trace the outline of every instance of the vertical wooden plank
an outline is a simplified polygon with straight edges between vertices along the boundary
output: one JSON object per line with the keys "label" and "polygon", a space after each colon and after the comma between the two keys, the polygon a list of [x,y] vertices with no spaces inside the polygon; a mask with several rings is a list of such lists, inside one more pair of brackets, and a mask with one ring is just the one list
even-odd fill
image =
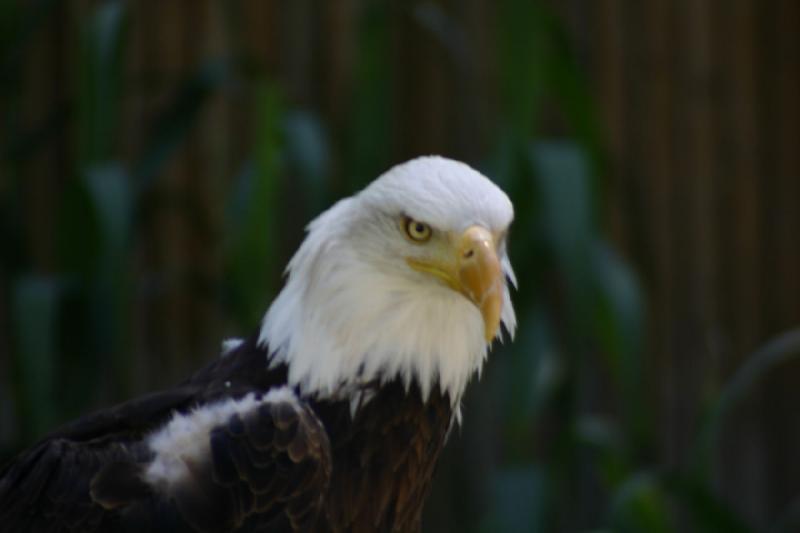
{"label": "vertical wooden plank", "polygon": [[776,303],[779,309],[781,328],[800,323],[800,240],[797,235],[800,230],[800,211],[796,205],[800,195],[800,3],[793,0],[782,0],[777,3],[777,12],[774,19],[774,34],[777,41],[776,77],[769,100],[777,102],[776,129],[776,174],[778,178],[778,189],[776,193],[776,207],[779,218],[776,222],[775,230],[779,236],[779,249],[776,263],[780,273],[774,278],[781,283],[780,297]]}
{"label": "vertical wooden plank", "polygon": [[[133,161],[141,152],[146,133],[144,125],[147,111],[145,81],[147,65],[146,46],[148,24],[146,3],[134,2],[127,5],[128,13],[128,23],[123,94],[123,113],[121,124],[125,134],[121,136],[121,150],[124,160]],[[148,290],[152,281],[152,268],[148,252],[152,246],[145,227],[140,219],[135,230],[132,255],[134,264],[134,292],[131,302],[131,360],[129,365],[130,373],[128,379],[130,391],[135,394],[148,389],[152,374],[156,373],[155,367],[150,366],[155,362],[150,355],[150,318],[154,313],[152,307],[152,291]]]}
{"label": "vertical wooden plank", "polygon": [[[218,177],[226,166],[227,141],[232,138],[229,132],[223,132],[221,126],[227,122],[223,93],[215,92],[205,104],[195,128],[189,137],[184,168],[183,194],[189,199],[189,209],[183,213],[187,231],[187,249],[185,286],[189,315],[189,327],[185,344],[187,350],[184,359],[185,372],[189,372],[218,352],[219,336],[214,311],[214,301],[205,287],[213,287],[220,269],[217,236],[221,221],[221,206],[214,207],[219,197],[216,188]],[[187,2],[186,11],[191,11],[189,31],[185,35],[187,75],[209,62],[224,59],[227,46],[217,0],[204,0],[200,2]],[[197,42],[198,34],[202,40]]]}
{"label": "vertical wooden plank", "polygon": [[[708,351],[710,336],[717,326],[716,297],[716,249],[714,240],[716,236],[716,201],[714,193],[717,172],[713,100],[714,80],[716,73],[712,56],[713,25],[711,21],[714,16],[712,1],[691,2],[691,7],[685,20],[687,31],[686,72],[675,108],[682,111],[683,118],[680,147],[674,155],[677,162],[682,161],[684,165],[677,167],[683,172],[686,195],[675,208],[685,203],[688,216],[683,219],[689,222],[681,238],[686,238],[688,244],[679,267],[689,270],[687,311],[693,314],[700,337],[697,341],[700,352],[696,354],[716,357],[716,353]],[[689,364],[686,371],[697,374],[696,364]]]}
{"label": "vertical wooden plank", "polygon": [[439,24],[435,20],[427,23],[431,26],[439,25],[437,41],[442,48],[447,72],[445,78],[447,98],[446,121],[448,151],[452,156],[476,166],[484,164],[481,155],[493,149],[491,133],[497,130],[493,122],[492,97],[489,88],[492,63],[494,58],[491,40],[496,23],[493,19],[491,7],[480,0],[447,0],[445,18]]}
{"label": "vertical wooden plank", "polygon": [[[358,33],[357,16],[359,6],[357,0],[344,0],[342,1],[325,3],[321,13],[320,34],[318,44],[320,61],[319,65],[320,75],[320,107],[328,132],[341,132],[349,130],[351,106],[359,104],[352,99],[357,38]],[[344,190],[345,178],[342,173],[343,135],[330,135],[328,139],[330,143],[329,150],[330,164],[329,181],[329,190],[340,191]],[[302,219],[296,227],[304,226]],[[302,209],[298,214],[307,215]]]}
{"label": "vertical wooden plank", "polygon": [[148,38],[148,20],[149,11],[146,4],[138,2],[126,4],[127,20],[125,54],[122,59],[124,66],[122,88],[122,115],[120,119],[120,123],[123,133],[119,135],[120,145],[120,153],[125,161],[133,161],[142,149],[146,133],[144,117],[146,112],[144,104],[147,60],[143,41]]}
{"label": "vertical wooden plank", "polygon": [[677,295],[680,290],[674,270],[674,245],[671,238],[677,216],[672,206],[676,192],[674,181],[675,170],[673,161],[675,117],[673,108],[674,78],[673,37],[679,29],[675,22],[674,7],[670,1],[660,0],[639,5],[627,4],[627,40],[629,77],[627,81],[632,91],[628,108],[630,160],[645,209],[643,216],[646,237],[638,240],[648,243],[645,249],[652,299],[651,311],[653,329],[651,339],[655,359],[652,370],[657,377],[653,387],[657,392],[662,432],[660,436],[661,451],[668,465],[678,462],[685,437],[684,412],[680,409],[681,395],[677,394],[678,374],[673,323]]}
{"label": "vertical wooden plank", "polygon": [[280,80],[283,87],[286,91],[290,102],[300,105],[314,102],[317,95],[316,90],[316,80],[317,50],[314,45],[315,32],[318,28],[317,12],[311,0],[282,0],[280,13],[282,25],[280,35]]}
{"label": "vertical wooden plank", "polygon": [[711,192],[715,173],[711,104],[712,100],[710,54],[712,8],[708,0],[675,2],[675,32],[672,37],[673,78],[675,85],[670,104],[674,123],[672,153],[672,178],[675,189],[670,208],[674,216],[669,235],[672,245],[671,270],[674,286],[672,316],[668,317],[673,343],[672,363],[675,368],[672,395],[669,401],[678,427],[671,428],[677,435],[675,450],[680,461],[685,459],[695,440],[695,423],[701,403],[703,385],[708,378],[711,364],[707,342],[709,327],[713,320],[713,266],[714,262],[713,229],[714,202]]}
{"label": "vertical wooden plank", "polygon": [[[157,216],[154,221],[154,238],[157,243],[157,269],[159,276],[160,316],[155,317],[156,344],[163,352],[163,374],[152,377],[159,382],[155,386],[164,386],[163,381],[175,381],[181,373],[186,346],[185,342],[190,325],[185,290],[183,286],[187,255],[185,208],[173,201],[162,201],[158,207]],[[148,14],[152,24],[151,37],[155,53],[151,57],[155,90],[153,97],[154,110],[163,110],[177,90],[179,82],[185,73],[186,52],[187,10],[183,9],[186,0],[176,2],[166,2]],[[160,179],[158,195],[163,199],[179,198],[185,178],[186,151],[181,151],[167,163]]]}
{"label": "vertical wooden plank", "polygon": [[727,176],[734,193],[733,202],[738,221],[738,229],[732,251],[734,255],[733,270],[739,293],[735,329],[739,336],[737,345],[748,351],[755,347],[759,337],[761,303],[758,270],[760,247],[759,189],[757,179],[759,175],[759,139],[757,130],[758,96],[756,89],[756,57],[755,12],[752,0],[733,0],[727,10],[721,10],[719,17],[728,20],[729,38],[725,47],[721,47],[721,58],[726,72],[725,81],[727,92],[725,99],[727,121],[723,133]]}
{"label": "vertical wooden plank", "polygon": [[[20,167],[21,175],[28,178],[21,180],[21,190],[26,208],[23,212],[25,234],[23,239],[31,262],[32,274],[51,274],[55,267],[54,233],[57,191],[57,177],[64,171],[58,167],[58,148],[52,137],[36,150],[35,156],[27,159]],[[55,111],[54,103],[59,101],[58,84],[53,82],[53,74],[59,62],[58,56],[62,43],[53,21],[42,32],[43,38],[32,40],[22,71],[24,92],[21,96],[20,127],[23,136],[42,128],[46,128]],[[55,8],[67,21],[64,4]]]}
{"label": "vertical wooden plank", "polygon": [[[201,132],[200,150],[209,154],[209,163],[202,201],[208,223],[201,237],[211,244],[211,249],[205,249],[202,242],[198,243],[198,250],[204,257],[202,282],[207,287],[219,287],[223,273],[223,251],[220,243],[224,240],[226,199],[230,188],[230,181],[240,170],[241,163],[235,159],[236,147],[246,139],[246,133],[232,128],[237,99],[227,87],[214,95],[207,113],[207,123]],[[211,0],[204,15],[209,32],[208,44],[205,53],[206,60],[221,59],[233,62],[239,53],[233,33],[239,28],[230,24],[227,0]],[[209,294],[203,301],[208,328],[205,353],[217,348],[223,330],[220,304]]]}
{"label": "vertical wooden plank", "polygon": [[[473,111],[472,122],[463,127],[473,144],[464,142],[463,146],[473,154],[480,153],[489,153],[494,147],[493,132],[497,131],[500,109],[499,97],[497,93],[498,66],[496,60],[498,56],[497,45],[498,40],[495,34],[497,26],[497,3],[490,3],[483,0],[474,0],[467,10],[465,25],[469,41],[473,46],[469,51],[474,71],[475,101],[470,104]],[[473,134],[472,128],[477,129]]]}
{"label": "vertical wooden plank", "polygon": [[321,109],[335,131],[344,126],[347,115],[348,95],[351,89],[353,64],[355,49],[356,19],[357,5],[356,0],[342,0],[338,2],[325,3],[322,9],[319,46],[321,87],[323,92],[321,96]]}
{"label": "vertical wooden plank", "polygon": [[605,189],[606,225],[614,242],[629,254],[630,249],[627,218],[628,206],[626,199],[630,193],[630,172],[625,163],[627,139],[625,125],[627,105],[625,98],[627,88],[623,84],[624,77],[623,10],[620,0],[600,0],[596,2],[589,18],[593,25],[590,30],[595,44],[590,57],[592,70],[593,92],[598,102],[598,111],[607,151],[609,165],[603,178]]}
{"label": "vertical wooden plank", "polygon": [[[734,0],[716,11],[719,63],[722,68],[719,89],[719,125],[721,182],[718,189],[727,205],[721,216],[720,238],[724,247],[725,289],[721,297],[726,310],[727,334],[730,344],[723,371],[726,380],[756,346],[762,336],[762,304],[759,264],[761,251],[761,231],[759,207],[760,136],[758,130],[759,96],[757,91],[756,52],[758,47],[755,2],[751,0]],[[730,421],[722,439],[721,464],[737,466],[721,470],[721,490],[747,518],[762,527],[766,525],[766,498],[768,482],[766,475],[764,431],[761,425],[759,396],[757,392],[751,395]]]}
{"label": "vertical wooden plank", "polygon": [[[769,70],[760,77],[765,107],[761,123],[764,142],[763,150],[766,165],[762,167],[762,235],[767,244],[760,265],[764,294],[764,307],[767,314],[764,333],[771,336],[800,324],[800,213],[796,207],[800,195],[800,104],[800,3],[793,0],[781,0],[761,5],[761,41],[765,49],[758,59]],[[758,414],[764,421],[766,461],[768,465],[769,516],[779,516],[796,497],[800,466],[794,459],[800,444],[800,428],[785,421],[796,419],[800,410],[797,384],[800,379],[800,362],[791,362],[771,374],[763,385],[762,411]]]}
{"label": "vertical wooden plank", "polygon": [[[176,257],[175,284],[177,302],[180,307],[182,326],[176,358],[176,380],[188,374],[213,351],[206,336],[208,328],[201,289],[207,262],[205,253],[213,251],[207,232],[209,222],[207,209],[204,200],[207,194],[209,172],[213,167],[212,152],[204,150],[202,143],[203,130],[210,126],[206,106],[201,112],[196,125],[189,133],[184,146],[179,152],[175,180],[176,192],[183,200],[174,207],[179,230],[180,252]],[[178,76],[173,82],[172,91],[177,90],[185,80],[201,67],[206,59],[211,42],[209,13],[213,0],[182,0],[181,5],[182,24],[177,43],[180,53]]]}
{"label": "vertical wooden plank", "polygon": [[[412,11],[423,3],[417,0],[410,2],[396,0],[392,3],[396,8],[396,16],[398,20],[398,43],[394,59],[399,70],[397,78],[399,84],[396,104],[399,147],[397,161],[432,153],[447,153],[445,117],[448,101],[445,97],[446,91],[446,74],[451,67],[446,58],[441,45],[416,20]],[[442,0],[434,3],[444,10]]]}
{"label": "vertical wooden plank", "polygon": [[240,45],[244,49],[245,57],[261,71],[273,74],[277,73],[279,66],[281,49],[278,44],[282,24],[281,15],[283,6],[281,0],[238,0],[234,24],[240,25],[240,32],[231,37],[240,41]]}

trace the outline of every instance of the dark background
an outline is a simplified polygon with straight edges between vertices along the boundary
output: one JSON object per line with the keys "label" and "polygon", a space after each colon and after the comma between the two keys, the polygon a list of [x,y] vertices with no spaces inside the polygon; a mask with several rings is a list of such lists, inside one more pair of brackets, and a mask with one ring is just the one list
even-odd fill
{"label": "dark background", "polygon": [[171,385],[217,354],[222,337],[251,332],[281,285],[280,272],[302,238],[302,226],[337,198],[353,193],[395,163],[429,152],[462,159],[485,172],[509,193],[517,209],[510,251],[521,285],[515,299],[521,326],[514,344],[494,350],[480,382],[473,382],[466,400],[464,424],[448,445],[426,513],[426,531],[796,531],[800,526],[800,364],[792,359],[800,339],[800,267],[800,4],[795,0],[441,0],[282,0],[0,1],[0,462],[66,419],[139,393]]}

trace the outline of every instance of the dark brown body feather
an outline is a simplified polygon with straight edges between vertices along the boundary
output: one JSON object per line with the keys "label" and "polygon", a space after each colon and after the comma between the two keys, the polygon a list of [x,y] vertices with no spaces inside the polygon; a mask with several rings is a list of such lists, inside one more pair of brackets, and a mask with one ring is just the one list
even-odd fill
{"label": "dark brown body feather", "polygon": [[211,460],[191,467],[192,481],[169,499],[142,481],[141,472],[154,455],[143,438],[166,423],[176,411],[183,412],[228,397],[238,398],[250,393],[264,393],[287,382],[284,365],[267,370],[267,353],[250,338],[232,353],[215,360],[174,390],[152,394],[82,418],[60,429],[20,455],[0,472],[0,523],[5,531],[91,532],[106,531],[354,531],[419,531],[421,510],[452,418],[450,400],[435,388],[425,403],[416,384],[407,389],[397,380],[373,387],[371,399],[351,418],[349,400],[305,400],[300,411],[281,404],[268,404],[242,418],[235,415],[210,433]]}
{"label": "dark brown body feather", "polygon": [[435,389],[427,402],[423,403],[418,389],[414,385],[407,393],[401,382],[395,381],[380,388],[373,399],[360,409],[354,421],[349,421],[349,414],[338,406],[318,406],[316,410],[324,421],[331,441],[333,464],[333,472],[320,523],[319,531],[350,531],[355,532],[392,531],[419,531],[422,506],[428,493],[439,454],[445,442],[451,419],[450,400]]}

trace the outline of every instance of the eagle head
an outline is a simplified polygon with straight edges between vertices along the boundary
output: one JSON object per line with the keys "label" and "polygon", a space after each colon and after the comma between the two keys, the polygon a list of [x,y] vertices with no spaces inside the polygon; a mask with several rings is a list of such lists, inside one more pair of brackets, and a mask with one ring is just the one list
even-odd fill
{"label": "eagle head", "polygon": [[421,157],[393,167],[354,196],[341,200],[309,224],[306,238],[286,268],[288,281],[265,315],[258,342],[269,350],[272,364],[286,363],[289,383],[307,394],[328,397],[349,395],[364,383],[402,379],[407,386],[416,381],[425,399],[436,384],[455,403],[459,400],[471,376],[480,370],[493,340],[502,336],[501,323],[512,337],[517,325],[507,283],[517,283],[507,254],[508,229],[513,217],[513,207],[505,193],[483,175],[463,163],[442,157]]}

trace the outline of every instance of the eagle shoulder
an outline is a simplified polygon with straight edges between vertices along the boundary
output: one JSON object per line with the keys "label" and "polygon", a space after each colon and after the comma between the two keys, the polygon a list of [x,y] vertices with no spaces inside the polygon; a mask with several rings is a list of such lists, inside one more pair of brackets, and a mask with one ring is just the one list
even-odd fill
{"label": "eagle shoulder", "polygon": [[247,525],[250,520],[286,531],[308,530],[316,518],[328,486],[332,467],[328,437],[322,424],[307,404],[300,401],[289,387],[274,388],[262,397],[252,393],[237,400],[230,399],[176,416],[163,428],[148,438],[148,445],[155,455],[142,472],[144,480],[163,498],[174,502],[179,514],[198,531],[234,531]]}

